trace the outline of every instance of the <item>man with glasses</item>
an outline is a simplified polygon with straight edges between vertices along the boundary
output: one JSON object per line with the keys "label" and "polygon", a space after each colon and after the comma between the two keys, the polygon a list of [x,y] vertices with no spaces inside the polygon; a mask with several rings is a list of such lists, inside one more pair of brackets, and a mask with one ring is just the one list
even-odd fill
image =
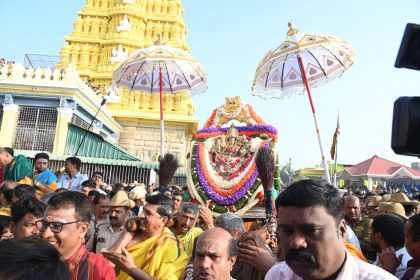
{"label": "man with glasses", "polygon": [[115,273],[111,265],[105,260],[101,254],[95,254],[87,250],[84,244],[86,232],[87,232],[92,213],[92,206],[87,197],[80,193],[76,192],[62,192],[51,197],[48,202],[46,211],[43,219],[37,222],[37,227],[41,234],[41,238],[47,240],[51,244],[57,248],[63,258],[67,262],[72,278],[73,279],[115,279]]}
{"label": "man with glasses", "polygon": [[11,210],[11,230],[13,234],[14,238],[26,238],[40,235],[39,234],[39,231],[36,225],[36,221],[40,220],[43,218],[46,207],[43,203],[39,201],[24,200],[16,203],[12,205]]}
{"label": "man with glasses", "polygon": [[48,154],[44,153],[39,153],[35,155],[34,172],[34,183],[36,191],[37,198],[40,199],[43,195],[47,193],[54,192],[57,188],[57,178],[53,172],[49,168],[49,158]]}

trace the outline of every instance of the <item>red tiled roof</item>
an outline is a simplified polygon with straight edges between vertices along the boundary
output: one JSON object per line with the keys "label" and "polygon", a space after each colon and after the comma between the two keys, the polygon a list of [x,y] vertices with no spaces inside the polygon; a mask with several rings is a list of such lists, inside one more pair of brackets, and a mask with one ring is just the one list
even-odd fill
{"label": "red tiled roof", "polygon": [[372,175],[392,175],[401,168],[406,170],[406,171],[414,176],[420,176],[420,171],[403,165],[398,163],[393,162],[379,157],[375,156],[351,167],[344,168],[353,176]]}

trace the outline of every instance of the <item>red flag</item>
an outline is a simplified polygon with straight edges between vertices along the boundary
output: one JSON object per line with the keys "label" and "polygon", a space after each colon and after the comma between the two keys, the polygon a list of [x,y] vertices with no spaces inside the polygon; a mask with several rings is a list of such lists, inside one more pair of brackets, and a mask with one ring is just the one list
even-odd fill
{"label": "red flag", "polygon": [[337,117],[337,126],[335,131],[333,137],[332,145],[330,151],[331,159],[334,160],[336,155],[336,149],[338,138],[339,133],[340,135],[340,130],[339,117]]}

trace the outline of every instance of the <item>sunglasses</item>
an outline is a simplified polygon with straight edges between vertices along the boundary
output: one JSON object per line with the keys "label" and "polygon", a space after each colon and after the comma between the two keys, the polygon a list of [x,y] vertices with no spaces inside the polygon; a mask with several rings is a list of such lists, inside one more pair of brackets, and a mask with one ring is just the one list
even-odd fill
{"label": "sunglasses", "polygon": [[64,223],[60,222],[49,222],[42,220],[38,220],[40,221],[36,221],[36,225],[39,231],[41,232],[45,231],[45,230],[48,226],[52,232],[55,233],[60,233],[65,225],[76,223],[81,221],[82,220],[78,220],[71,222]]}

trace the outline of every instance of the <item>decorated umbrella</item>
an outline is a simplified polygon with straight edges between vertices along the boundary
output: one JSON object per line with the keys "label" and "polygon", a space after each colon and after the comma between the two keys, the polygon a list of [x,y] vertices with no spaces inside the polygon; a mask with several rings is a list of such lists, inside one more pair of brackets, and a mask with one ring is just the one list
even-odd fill
{"label": "decorated umbrella", "polygon": [[161,155],[164,156],[164,138],[163,93],[170,94],[185,91],[189,91],[192,96],[205,92],[207,89],[207,76],[206,72],[200,64],[186,51],[166,45],[159,40],[151,46],[137,51],[119,66],[112,76],[113,82],[118,86],[122,86],[131,90],[144,92],[154,94],[160,94],[160,112],[161,134]]}
{"label": "decorated umbrella", "polygon": [[321,153],[321,157],[324,164],[325,173],[325,177],[328,183],[331,183],[330,177],[321,139],[321,136],[315,109],[310,90],[310,88],[322,85],[340,76],[354,63],[355,55],[351,47],[347,42],[330,35],[308,34],[301,34],[289,24],[289,29],[286,40],[276,47],[267,53],[257,68],[252,88],[253,94],[262,97],[263,99],[280,98],[297,93],[303,94],[306,90],[308,96],[314,120]]}

